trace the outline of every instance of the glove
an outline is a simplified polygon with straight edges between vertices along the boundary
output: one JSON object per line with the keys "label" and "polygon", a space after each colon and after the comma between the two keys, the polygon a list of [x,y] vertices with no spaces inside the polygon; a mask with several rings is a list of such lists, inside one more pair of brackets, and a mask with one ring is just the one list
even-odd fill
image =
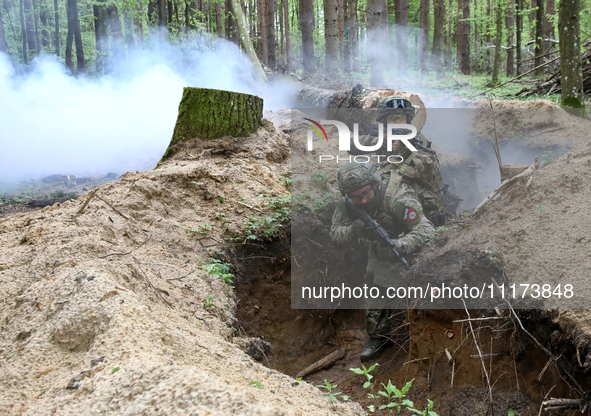
{"label": "glove", "polygon": [[362,237],[366,235],[367,229],[366,225],[359,218],[352,223],[350,227],[350,231],[354,238],[355,237]]}
{"label": "glove", "polygon": [[[389,246],[380,242],[377,242],[376,249],[379,258],[385,260],[397,260],[397,257]],[[397,239],[392,240],[397,251],[402,255],[406,250],[405,244],[401,242]]]}

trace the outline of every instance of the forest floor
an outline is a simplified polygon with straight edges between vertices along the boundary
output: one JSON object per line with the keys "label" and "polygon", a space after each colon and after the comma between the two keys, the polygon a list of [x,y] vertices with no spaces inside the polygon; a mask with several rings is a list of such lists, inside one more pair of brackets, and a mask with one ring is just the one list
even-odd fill
{"label": "forest floor", "polygon": [[[289,113],[270,114],[279,130],[268,121],[249,138],[226,138],[209,142],[189,141],[186,148],[152,171],[124,174],[118,181],[98,185],[92,192],[41,209],[23,206],[26,201],[5,204],[0,224],[0,371],[0,413],[125,414],[363,415],[370,403],[361,377],[348,370],[360,366],[359,354],[366,341],[363,310],[291,310],[291,278],[319,272],[296,258],[292,270],[291,230],[298,226],[310,237],[318,262],[343,253],[331,244],[326,234],[337,193],[334,166],[316,174],[306,199],[293,200],[295,216],[291,219],[292,167],[306,150],[295,142],[304,132],[291,130]],[[588,386],[586,380],[591,367],[591,316],[587,310],[576,309],[541,312],[473,311],[473,315],[493,320],[470,329],[465,310],[407,310],[393,318],[397,328],[391,339],[396,344],[380,357],[373,382],[400,386],[415,379],[408,396],[422,409],[431,398],[439,415],[469,416],[487,413],[488,382],[492,385],[495,414],[538,415],[541,400],[548,395],[579,399]],[[572,122],[573,135],[559,137],[558,144],[542,111],[538,120],[517,120],[528,125],[541,124],[543,133],[522,142],[539,149],[564,145],[566,153],[517,183],[476,215],[468,215],[439,230],[437,238],[421,253],[409,273],[418,278],[504,273],[514,282],[527,282],[531,276],[553,283],[565,277],[582,292],[589,272],[585,245],[589,240],[591,181],[584,180],[591,166],[591,146],[580,133],[586,126]],[[340,347],[345,347],[345,357],[331,367],[296,381],[296,373]],[[323,380],[338,384],[337,390],[361,404],[339,401],[329,405]],[[38,195],[70,192],[66,185],[49,185],[30,199],[42,199]],[[552,356],[537,347],[519,325],[519,315],[526,330],[535,335]],[[481,365],[477,344],[491,356]],[[490,129],[490,118],[482,116],[480,132]],[[449,166],[462,165],[467,159],[448,157]],[[552,107],[552,103],[530,103],[531,108]],[[567,122],[573,116],[563,113],[556,123]],[[30,212],[9,211],[19,204]],[[355,271],[350,258],[340,262]]]}

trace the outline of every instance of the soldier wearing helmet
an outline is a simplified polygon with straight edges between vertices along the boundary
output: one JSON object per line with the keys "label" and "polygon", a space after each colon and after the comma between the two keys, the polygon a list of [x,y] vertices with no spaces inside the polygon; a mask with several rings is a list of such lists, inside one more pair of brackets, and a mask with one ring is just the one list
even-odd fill
{"label": "soldier wearing helmet", "polygon": [[[398,251],[410,257],[424,246],[434,232],[434,225],[424,216],[422,207],[411,186],[401,183],[393,194],[387,193],[390,171],[380,175],[373,163],[355,163],[349,162],[338,170],[338,183],[341,193],[349,197],[358,207],[363,209],[377,221],[388,232]],[[368,253],[369,257],[365,275],[365,284],[383,287],[392,286],[394,276],[399,275],[404,269],[388,247],[373,240]],[[333,241],[340,244],[350,244],[359,239],[366,238],[373,239],[372,235],[367,235],[367,229],[363,222],[349,214],[344,199],[338,202],[333,215],[330,235]],[[361,354],[361,361],[367,361],[377,357],[387,345],[390,332],[389,320],[391,311],[385,309],[377,310],[367,309],[366,314],[367,331],[370,337],[368,344]]]}

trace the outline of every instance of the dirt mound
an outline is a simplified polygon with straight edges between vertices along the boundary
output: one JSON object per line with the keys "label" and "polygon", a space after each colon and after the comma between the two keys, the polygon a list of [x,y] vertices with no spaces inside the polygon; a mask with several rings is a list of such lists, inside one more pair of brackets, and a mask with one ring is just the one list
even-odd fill
{"label": "dirt mound", "polygon": [[[141,414],[174,413],[224,415],[233,414],[256,415],[325,415],[330,407],[318,389],[263,366],[245,353],[234,342],[236,299],[228,281],[242,274],[227,262],[251,243],[262,247],[280,233],[284,220],[281,208],[288,202],[289,139],[266,120],[262,128],[248,138],[224,138],[209,142],[189,141],[175,158],[148,172],[124,174],[119,182],[99,186],[82,212],[81,208],[90,195],[32,212],[0,220],[0,325],[0,412],[76,414],[86,413]],[[335,414],[350,415],[363,413],[356,405],[338,402]]]}

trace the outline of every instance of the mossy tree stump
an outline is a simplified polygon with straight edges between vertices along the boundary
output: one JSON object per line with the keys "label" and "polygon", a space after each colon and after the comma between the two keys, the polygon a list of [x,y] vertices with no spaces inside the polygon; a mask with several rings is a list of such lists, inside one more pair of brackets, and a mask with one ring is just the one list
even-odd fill
{"label": "mossy tree stump", "polygon": [[168,147],[162,158],[161,162],[170,157],[174,154],[174,144],[195,138],[206,140],[216,139],[225,136],[243,137],[252,134],[261,126],[263,106],[263,99],[253,95],[221,90],[185,87],[179,107],[178,115],[172,138]]}

